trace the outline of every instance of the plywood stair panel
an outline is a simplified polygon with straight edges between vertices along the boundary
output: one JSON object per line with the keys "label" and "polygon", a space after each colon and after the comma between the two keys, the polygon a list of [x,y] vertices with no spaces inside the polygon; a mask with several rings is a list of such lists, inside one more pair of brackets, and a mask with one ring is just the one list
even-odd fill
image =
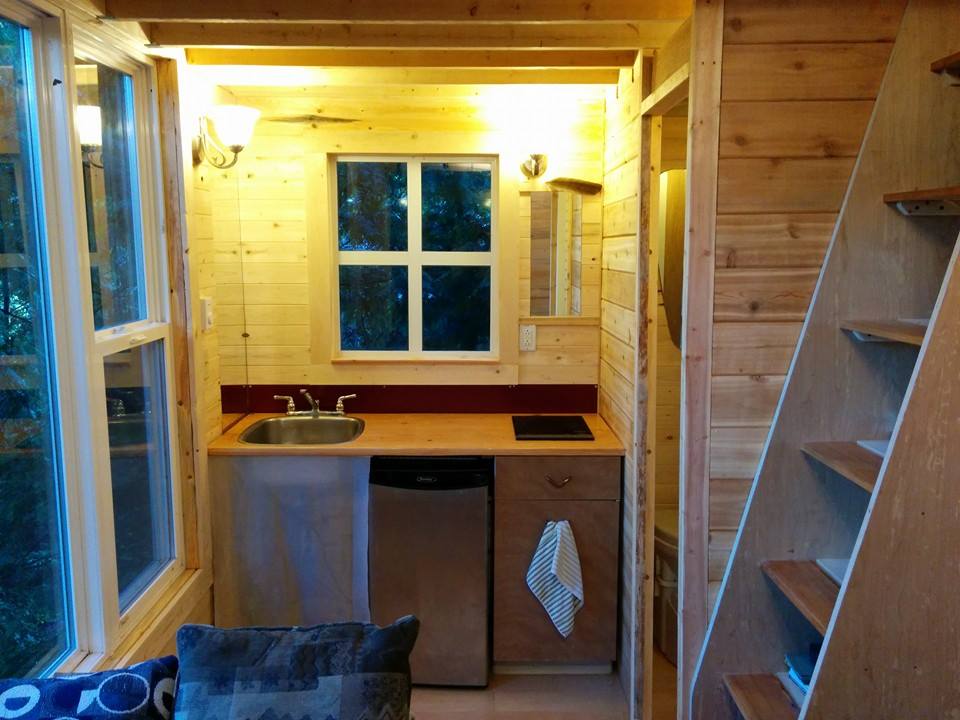
{"label": "plywood stair panel", "polygon": [[853,483],[867,491],[872,492],[876,483],[882,464],[882,458],[875,453],[861,446],[855,442],[814,442],[803,445],[803,452],[836,472]]}
{"label": "plywood stair panel", "polygon": [[784,689],[779,679],[771,674],[733,674],[724,676],[724,683],[739,712],[745,720],[796,720],[799,710]]}
{"label": "plywood stair panel", "polygon": [[[960,424],[960,173],[960,93],[929,72],[931,57],[951,57],[960,45],[960,5],[954,0],[909,0],[868,129],[742,519],[693,686],[690,720],[735,720],[739,717],[813,719],[959,717],[960,567],[953,560],[960,538],[960,449],[955,430]],[[794,706],[776,675],[799,648],[818,648],[817,668],[801,708]],[[835,582],[813,558],[850,558],[836,562]],[[829,482],[824,467],[849,481]]]}

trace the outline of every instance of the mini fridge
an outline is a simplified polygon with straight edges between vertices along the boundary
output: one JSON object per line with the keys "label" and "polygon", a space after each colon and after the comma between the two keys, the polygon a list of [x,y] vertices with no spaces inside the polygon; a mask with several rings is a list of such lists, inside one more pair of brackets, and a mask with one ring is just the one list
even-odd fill
{"label": "mini fridge", "polygon": [[493,457],[373,457],[371,465],[369,511],[369,588],[372,621],[383,626],[408,613],[419,617],[422,627],[410,662],[414,684],[462,686],[486,686],[489,672],[490,540],[490,492],[494,471]]}

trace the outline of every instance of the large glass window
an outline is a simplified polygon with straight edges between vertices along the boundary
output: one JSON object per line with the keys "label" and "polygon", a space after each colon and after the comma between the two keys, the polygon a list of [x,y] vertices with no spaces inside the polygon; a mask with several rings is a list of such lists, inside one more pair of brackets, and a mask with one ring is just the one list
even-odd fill
{"label": "large glass window", "polygon": [[85,247],[90,263],[94,356],[102,364],[103,394],[91,401],[100,405],[90,412],[105,413],[108,462],[99,471],[108,474],[112,499],[113,536],[102,541],[114,541],[119,612],[128,612],[176,558],[176,519],[174,500],[169,406],[170,396],[167,380],[169,330],[162,301],[163,273],[156,217],[141,197],[149,177],[143,169],[150,156],[150,145],[138,137],[138,128],[153,116],[148,105],[138,101],[138,85],[144,91],[143,69],[122,59],[106,61],[93,49],[89,54],[79,53],[74,65],[77,90],[76,120],[80,144],[87,237]]}
{"label": "large glass window", "polygon": [[340,352],[347,355],[364,353],[490,355],[493,349],[493,264],[494,252],[493,161],[469,159],[392,159],[340,158],[336,164],[338,287]]}
{"label": "large glass window", "polygon": [[0,16],[0,254],[0,490],[0,678],[41,673],[70,651],[74,643],[71,592],[67,562],[63,480],[58,423],[58,409],[48,292],[46,241],[41,204],[43,195],[37,149],[37,108],[32,90],[35,86],[31,31],[25,27]]}

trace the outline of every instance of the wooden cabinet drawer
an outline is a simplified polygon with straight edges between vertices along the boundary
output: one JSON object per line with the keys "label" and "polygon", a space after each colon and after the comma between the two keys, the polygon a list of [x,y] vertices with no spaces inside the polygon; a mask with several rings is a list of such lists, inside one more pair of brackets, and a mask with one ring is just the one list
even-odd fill
{"label": "wooden cabinet drawer", "polygon": [[621,458],[616,456],[533,456],[529,457],[497,457],[496,464],[495,495],[499,499],[550,500],[566,500],[597,499],[616,500],[620,498],[621,478]]}
{"label": "wooden cabinet drawer", "polygon": [[[600,664],[613,661],[616,656],[618,613],[619,502],[607,500],[584,500],[558,501],[498,499],[495,504],[494,565],[494,661],[501,662]],[[556,629],[541,604],[526,586],[526,574],[540,539],[545,523],[550,520],[568,520],[572,527],[578,550],[584,587],[584,605],[576,615],[573,633],[565,640]]]}

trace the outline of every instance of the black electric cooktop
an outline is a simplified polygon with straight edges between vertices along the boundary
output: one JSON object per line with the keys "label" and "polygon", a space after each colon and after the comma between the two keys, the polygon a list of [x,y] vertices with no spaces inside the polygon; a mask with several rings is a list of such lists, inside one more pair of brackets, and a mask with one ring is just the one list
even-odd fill
{"label": "black electric cooktop", "polygon": [[512,416],[516,440],[573,440],[592,441],[594,437],[582,416],[566,416],[535,415],[531,416]]}

